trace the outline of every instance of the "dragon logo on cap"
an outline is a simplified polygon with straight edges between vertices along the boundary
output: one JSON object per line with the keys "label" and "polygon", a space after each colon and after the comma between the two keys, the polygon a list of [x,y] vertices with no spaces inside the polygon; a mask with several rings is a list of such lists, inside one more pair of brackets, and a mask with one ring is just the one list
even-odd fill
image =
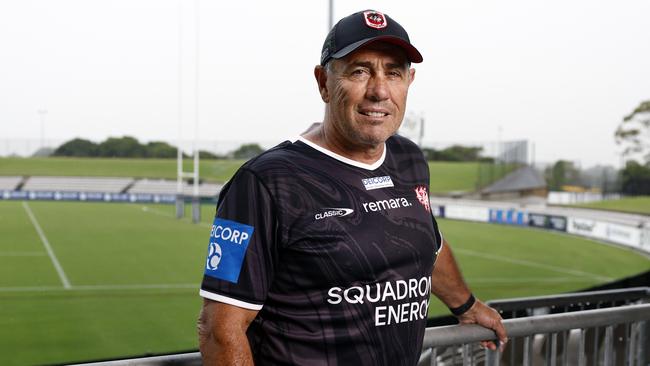
{"label": "dragon logo on cap", "polygon": [[377,11],[364,11],[364,17],[366,25],[372,28],[379,29],[386,28],[387,24],[386,16],[382,13]]}

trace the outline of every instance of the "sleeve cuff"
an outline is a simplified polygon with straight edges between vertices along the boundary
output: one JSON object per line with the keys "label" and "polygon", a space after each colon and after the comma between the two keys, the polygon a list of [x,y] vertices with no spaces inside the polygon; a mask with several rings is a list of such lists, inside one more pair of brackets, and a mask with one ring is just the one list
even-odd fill
{"label": "sleeve cuff", "polygon": [[217,294],[201,289],[199,293],[201,297],[220,302],[236,306],[242,308],[250,310],[261,310],[264,304],[256,304],[250,303],[236,299],[221,295]]}

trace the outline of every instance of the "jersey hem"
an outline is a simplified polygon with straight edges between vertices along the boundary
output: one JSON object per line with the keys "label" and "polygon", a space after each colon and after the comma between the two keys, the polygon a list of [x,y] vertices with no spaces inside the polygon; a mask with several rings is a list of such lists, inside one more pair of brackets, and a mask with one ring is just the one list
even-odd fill
{"label": "jersey hem", "polygon": [[331,151],[312,142],[301,136],[299,136],[297,140],[302,142],[314,149],[337,160],[349,165],[357,167],[368,170],[375,170],[383,164],[385,160],[387,148],[385,142],[382,155],[375,163],[371,164],[362,163],[352,159],[343,156]]}
{"label": "jersey hem", "polygon": [[264,305],[258,304],[254,304],[246,302],[225,296],[217,294],[201,289],[199,293],[200,296],[208,299],[236,306],[242,308],[250,310],[261,310]]}

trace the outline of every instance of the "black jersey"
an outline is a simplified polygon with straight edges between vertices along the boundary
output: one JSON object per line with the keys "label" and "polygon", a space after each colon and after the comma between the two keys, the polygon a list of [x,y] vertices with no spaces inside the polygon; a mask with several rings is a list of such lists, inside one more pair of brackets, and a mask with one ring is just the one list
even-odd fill
{"label": "black jersey", "polygon": [[415,365],[420,355],[430,295],[432,269],[442,242],[428,199],[429,179],[428,167],[419,149],[405,138],[394,136],[386,140],[383,158],[371,165],[360,163],[338,155],[301,138],[294,142],[285,142],[244,164],[221,191],[211,232],[206,266],[200,293],[203,297],[249,309],[260,310],[247,333],[256,365]]}

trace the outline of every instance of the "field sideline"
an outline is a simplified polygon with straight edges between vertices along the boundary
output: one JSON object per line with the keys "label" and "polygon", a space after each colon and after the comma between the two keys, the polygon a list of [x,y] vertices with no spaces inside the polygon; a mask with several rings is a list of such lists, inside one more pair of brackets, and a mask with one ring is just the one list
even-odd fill
{"label": "field sideline", "polygon": [[650,215],[650,196],[638,196],[634,197],[626,197],[616,200],[608,200],[595,202],[584,204],[572,205],[572,207],[577,207],[601,210],[606,210],[629,213],[635,213],[639,214]]}
{"label": "field sideline", "polygon": [[[176,179],[176,160],[172,159],[76,158],[49,157],[47,158],[0,158],[0,176],[24,176],[28,175],[41,176],[93,176]],[[479,163],[473,162],[429,162],[431,177],[430,191],[436,193],[441,193],[453,191],[474,191],[477,180],[487,183],[486,179],[490,178],[483,168],[483,177],[479,178]],[[226,182],[244,162],[243,160],[201,160],[199,168],[201,179],[213,182]],[[192,162],[188,159],[184,160],[184,170],[189,171],[192,167]],[[503,175],[506,171],[495,171],[492,180]]]}
{"label": "field sideline", "polygon": [[[174,220],[172,206],[104,203],[2,201],[0,207],[0,299],[0,352],[3,356],[3,365],[58,363],[162,353],[196,349],[195,323],[200,303],[198,293],[209,228],[215,208],[204,205],[201,225],[192,225],[188,219]],[[634,252],[566,235],[514,227],[445,220],[439,220],[443,235],[451,244],[468,281],[479,298],[489,299],[557,293],[580,289],[641,272],[650,268],[650,260]],[[442,314],[446,312],[440,302],[432,301],[430,314]]]}

